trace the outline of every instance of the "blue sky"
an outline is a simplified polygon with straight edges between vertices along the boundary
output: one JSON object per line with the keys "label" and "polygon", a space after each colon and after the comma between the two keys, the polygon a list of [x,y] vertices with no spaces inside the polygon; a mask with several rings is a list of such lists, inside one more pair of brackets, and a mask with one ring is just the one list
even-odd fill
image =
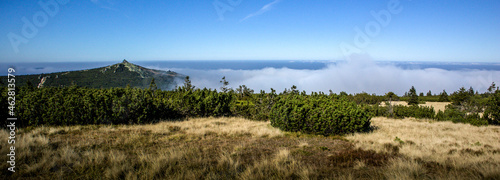
{"label": "blue sky", "polygon": [[[350,45],[375,60],[406,61],[433,61],[500,62],[500,1],[491,0],[475,1],[458,1],[402,0],[393,3],[389,0],[371,1],[348,1],[326,0],[309,1],[295,0],[264,0],[260,1],[240,0],[195,1],[167,0],[141,0],[129,1],[107,0],[67,0],[13,1],[0,1],[0,62],[118,61],[124,59],[139,61],[144,60],[344,60],[346,56],[341,47],[342,43]],[[368,37],[369,42],[360,47],[356,45],[355,38],[359,35],[356,28],[366,35],[368,30],[377,32]],[[391,18],[385,26],[378,22],[371,12],[389,12]],[[388,5],[398,2],[399,13],[390,13]],[[38,32],[27,31],[23,33],[23,27],[27,26],[24,17]],[[57,4],[57,10],[52,4],[46,12],[39,3]],[[373,25],[371,29],[366,30],[367,25]]]}

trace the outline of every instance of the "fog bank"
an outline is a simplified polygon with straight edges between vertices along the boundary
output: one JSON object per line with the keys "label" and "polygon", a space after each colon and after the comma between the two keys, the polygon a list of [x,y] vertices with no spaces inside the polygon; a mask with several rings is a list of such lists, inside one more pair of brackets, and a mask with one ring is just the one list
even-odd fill
{"label": "fog bank", "polygon": [[199,88],[207,87],[205,88],[219,89],[221,86],[220,80],[224,75],[229,83],[229,87],[236,88],[240,85],[245,85],[257,92],[261,90],[268,92],[272,88],[281,93],[285,88],[289,89],[292,85],[296,85],[300,91],[304,90],[307,92],[316,91],[328,92],[331,90],[336,93],[343,91],[350,93],[357,93],[366,92],[371,94],[374,93],[381,95],[391,91],[399,95],[402,95],[409,90],[411,86],[414,86],[418,92],[427,92],[431,90],[433,94],[438,94],[444,90],[450,93],[455,91],[463,86],[467,88],[471,86],[480,93],[485,92],[492,82],[500,82],[500,71],[472,70],[446,70],[434,68],[420,69],[404,69],[391,65],[378,65],[370,61],[349,62],[334,64],[329,64],[325,68],[317,70],[303,70],[283,68],[267,68],[255,70],[236,70],[228,69],[208,70],[182,69],[170,69],[170,70],[190,76],[193,85]]}

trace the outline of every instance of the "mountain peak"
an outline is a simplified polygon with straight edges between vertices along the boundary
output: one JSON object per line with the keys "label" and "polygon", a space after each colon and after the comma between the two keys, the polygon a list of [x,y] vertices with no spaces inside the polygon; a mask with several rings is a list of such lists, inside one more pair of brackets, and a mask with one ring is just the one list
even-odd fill
{"label": "mountain peak", "polygon": [[124,59],[122,62],[123,63],[119,63],[112,65],[108,66],[103,69],[103,73],[108,70],[115,70],[112,72],[116,73],[117,72],[121,72],[126,69],[131,72],[135,72],[139,74],[142,78],[144,78],[148,72],[153,72],[157,70],[148,69],[138,65],[131,63]]}
{"label": "mountain peak", "polygon": [[148,88],[153,78],[159,89],[167,90],[174,89],[178,82],[182,82],[186,75],[179,74],[175,72],[147,68],[131,63],[124,59],[122,62],[107,66],[98,68],[75,71],[57,72],[40,75],[28,75],[16,77],[16,81],[22,84],[28,81],[33,82],[38,82],[45,87],[62,87],[75,85],[92,88],[108,88],[121,87],[125,88],[129,85],[136,88]]}

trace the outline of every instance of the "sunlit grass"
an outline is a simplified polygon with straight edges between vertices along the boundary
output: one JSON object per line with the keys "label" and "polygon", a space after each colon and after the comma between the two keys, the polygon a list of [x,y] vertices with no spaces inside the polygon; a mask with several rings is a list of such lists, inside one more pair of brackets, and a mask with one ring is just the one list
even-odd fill
{"label": "sunlit grass", "polygon": [[[372,119],[372,125],[376,127],[375,131],[371,133],[359,133],[345,137],[353,142],[358,147],[367,150],[374,150],[381,153],[386,152],[393,152],[396,148],[398,153],[410,160],[398,160],[392,161],[393,166],[389,166],[390,169],[406,169],[410,168],[415,169],[419,168],[414,166],[422,166],[432,164],[443,169],[433,169],[445,171],[442,177],[456,176],[459,179],[464,173],[478,177],[500,177],[500,126],[483,126],[479,127],[466,124],[457,124],[450,122],[437,122],[430,120],[417,120],[410,118],[399,120],[378,117]],[[402,164],[407,163],[409,167],[404,167],[398,168]],[[416,174],[422,173],[420,170],[414,170],[420,172]],[[415,176],[418,180],[420,176]]]}
{"label": "sunlit grass", "polygon": [[[95,125],[60,127],[39,127],[20,130],[16,144],[16,173],[10,175],[3,170],[0,179],[40,178],[45,179],[183,179],[421,179],[494,179],[500,177],[500,126],[486,126],[478,127],[465,124],[454,124],[450,122],[437,122],[425,120],[374,118],[371,124],[376,128],[373,132],[331,137],[284,132],[270,126],[269,122],[252,121],[241,118],[194,118],[181,121],[165,121],[154,124],[138,125]],[[0,139],[8,139],[8,132],[3,129],[0,133]],[[2,144],[0,153],[7,154],[9,146]],[[0,168],[7,169],[8,164],[1,163]]]}

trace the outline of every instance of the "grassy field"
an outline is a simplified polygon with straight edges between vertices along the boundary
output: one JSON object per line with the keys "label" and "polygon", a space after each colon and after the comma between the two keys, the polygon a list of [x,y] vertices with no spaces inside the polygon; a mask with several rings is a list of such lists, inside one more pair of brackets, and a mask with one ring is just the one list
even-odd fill
{"label": "grassy field", "polygon": [[[383,118],[372,118],[372,124],[375,130],[369,133],[360,133],[340,137],[336,136],[328,137],[283,132],[270,126],[269,122],[260,122],[237,118],[196,118],[183,121],[166,122],[144,125],[118,125],[54,127],[42,127],[20,130],[16,146],[16,174],[7,174],[8,163],[1,163],[2,173],[0,179],[38,178],[43,179],[59,178],[72,179],[256,179],[453,179],[500,179],[500,127],[496,126],[477,127],[465,124],[408,119],[399,120]],[[0,133],[0,139],[8,139],[8,132],[3,129]],[[8,147],[2,143],[0,153],[8,154]]]}
{"label": "grassy field", "polygon": [[357,148],[368,150],[373,150],[379,153],[393,152],[401,157],[393,159],[387,164],[386,177],[397,179],[409,179],[414,178],[418,179],[427,178],[452,179],[496,179],[500,178],[500,127],[496,126],[486,126],[478,127],[467,124],[454,123],[448,122],[438,122],[426,120],[416,120],[412,118],[407,118],[402,120],[398,120],[383,118],[373,118],[372,125],[378,128],[372,133],[350,135],[345,138],[354,143]]}
{"label": "grassy field", "polygon": [[[426,102],[423,104],[419,104],[419,106],[433,107],[436,113],[440,110],[444,112],[446,105],[450,104],[450,102]],[[401,105],[408,106],[408,103],[405,101],[391,101],[391,105]],[[381,102],[380,105],[385,106],[385,102]]]}

